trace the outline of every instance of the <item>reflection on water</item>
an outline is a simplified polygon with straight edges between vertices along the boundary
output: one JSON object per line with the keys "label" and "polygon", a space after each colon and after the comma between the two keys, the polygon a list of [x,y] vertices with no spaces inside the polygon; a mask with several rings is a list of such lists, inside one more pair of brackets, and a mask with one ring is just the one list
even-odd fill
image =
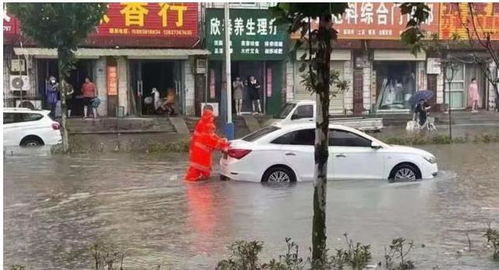
{"label": "reflection on water", "polygon": [[[25,152],[20,155],[4,153],[4,265],[19,263],[35,269],[92,269],[92,261],[87,247],[96,240],[103,240],[128,248],[127,266],[134,269],[144,266],[150,269],[160,263],[164,269],[212,269],[226,252],[226,246],[236,240],[265,240],[263,257],[284,253],[284,238],[289,236],[301,245],[302,253],[306,255],[311,241],[312,199],[313,183],[301,183],[291,186],[265,186],[253,183],[222,182],[216,177],[207,182],[186,184],[181,180],[186,166],[186,156],[182,154],[155,156],[121,154],[60,156],[34,155]],[[414,256],[422,270],[438,265],[443,269],[494,269],[495,265],[486,258],[475,256],[456,257],[456,251],[467,246],[467,231],[474,247],[482,247],[482,230],[490,220],[499,226],[499,188],[496,175],[499,164],[499,145],[482,145],[426,146],[438,157],[441,171],[437,179],[410,183],[390,184],[386,181],[332,181],[328,183],[328,243],[333,247],[343,246],[343,233],[347,231],[354,240],[372,244],[376,258],[381,258],[384,246],[393,238],[403,236],[427,247],[414,250]]]}

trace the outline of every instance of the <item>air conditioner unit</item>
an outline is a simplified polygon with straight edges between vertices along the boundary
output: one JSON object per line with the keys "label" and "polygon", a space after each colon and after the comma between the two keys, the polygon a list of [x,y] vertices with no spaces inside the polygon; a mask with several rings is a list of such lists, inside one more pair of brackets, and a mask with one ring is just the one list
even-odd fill
{"label": "air conditioner unit", "polygon": [[19,76],[11,75],[10,78],[10,85],[11,91],[15,91],[24,90],[26,91],[30,89],[30,85],[29,76]]}
{"label": "air conditioner unit", "polygon": [[28,100],[16,100],[16,107],[21,108],[28,108],[37,110],[41,110],[42,108],[42,101],[40,100],[32,100],[26,99]]}

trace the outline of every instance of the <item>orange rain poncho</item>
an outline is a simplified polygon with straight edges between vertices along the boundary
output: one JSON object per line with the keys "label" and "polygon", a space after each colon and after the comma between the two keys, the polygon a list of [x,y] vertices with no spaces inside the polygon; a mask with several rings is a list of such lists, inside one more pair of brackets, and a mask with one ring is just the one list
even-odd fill
{"label": "orange rain poncho", "polygon": [[189,166],[184,180],[193,181],[207,179],[210,177],[212,164],[212,152],[216,149],[222,150],[228,148],[229,144],[227,140],[216,135],[215,130],[213,112],[210,110],[204,110],[201,118],[196,125],[191,140],[189,155]]}

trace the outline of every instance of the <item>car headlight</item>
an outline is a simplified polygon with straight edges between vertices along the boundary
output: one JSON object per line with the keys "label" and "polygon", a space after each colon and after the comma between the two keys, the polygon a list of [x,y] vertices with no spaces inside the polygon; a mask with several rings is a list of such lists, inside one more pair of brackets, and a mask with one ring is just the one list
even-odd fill
{"label": "car headlight", "polygon": [[430,163],[432,164],[436,163],[436,158],[433,156],[425,156],[424,159]]}

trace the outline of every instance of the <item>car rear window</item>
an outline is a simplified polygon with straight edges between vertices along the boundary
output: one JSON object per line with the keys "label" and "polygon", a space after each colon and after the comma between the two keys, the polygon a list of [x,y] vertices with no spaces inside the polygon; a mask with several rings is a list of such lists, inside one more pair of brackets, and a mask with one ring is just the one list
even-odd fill
{"label": "car rear window", "polygon": [[287,103],[281,110],[276,116],[275,114],[275,118],[280,119],[285,119],[287,115],[291,112],[296,105],[297,104],[291,103]]}
{"label": "car rear window", "polygon": [[34,113],[24,113],[23,116],[23,122],[34,121],[35,121],[39,120],[43,118],[43,116],[42,114]]}
{"label": "car rear window", "polygon": [[263,128],[247,135],[248,136],[243,137],[242,140],[250,142],[252,142],[262,137],[275,131],[280,129],[279,127],[273,126],[269,126],[264,128]]}

